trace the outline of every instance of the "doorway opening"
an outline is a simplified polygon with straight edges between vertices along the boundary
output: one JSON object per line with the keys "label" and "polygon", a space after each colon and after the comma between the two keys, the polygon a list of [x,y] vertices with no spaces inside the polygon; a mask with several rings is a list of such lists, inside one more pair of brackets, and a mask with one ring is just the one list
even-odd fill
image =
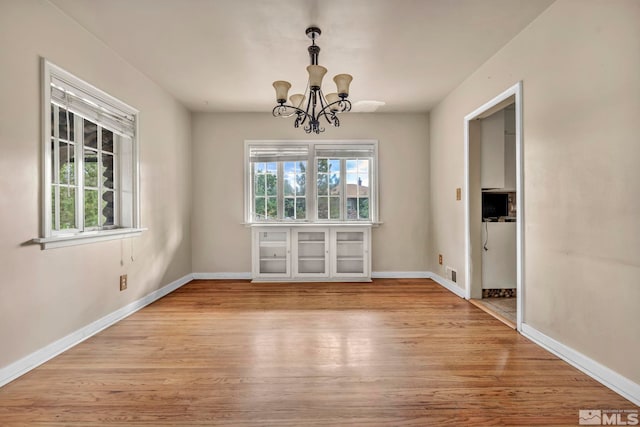
{"label": "doorway opening", "polygon": [[523,200],[522,157],[522,82],[519,82],[469,114],[464,118],[465,144],[465,268],[467,281],[465,297],[471,302],[520,332],[523,316]]}

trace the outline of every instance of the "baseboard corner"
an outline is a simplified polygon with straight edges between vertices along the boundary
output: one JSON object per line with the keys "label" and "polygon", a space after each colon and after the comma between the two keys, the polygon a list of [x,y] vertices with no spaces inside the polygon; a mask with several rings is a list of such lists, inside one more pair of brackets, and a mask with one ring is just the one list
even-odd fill
{"label": "baseboard corner", "polygon": [[430,278],[442,286],[447,289],[461,298],[465,299],[466,297],[464,288],[459,287],[457,283],[447,279],[433,272],[428,272]]}

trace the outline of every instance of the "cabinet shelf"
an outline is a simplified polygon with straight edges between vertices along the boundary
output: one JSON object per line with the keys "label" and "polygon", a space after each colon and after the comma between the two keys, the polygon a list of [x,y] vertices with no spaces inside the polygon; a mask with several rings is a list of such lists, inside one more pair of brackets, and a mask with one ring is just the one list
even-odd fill
{"label": "cabinet shelf", "polygon": [[364,258],[360,256],[338,256],[337,259],[337,261],[363,261]]}
{"label": "cabinet shelf", "polygon": [[361,240],[339,240],[338,239],[337,244],[361,244],[364,242]]}
{"label": "cabinet shelf", "polygon": [[321,240],[299,240],[298,243],[303,244],[319,244],[324,245],[325,243],[325,241]]}
{"label": "cabinet shelf", "polygon": [[286,261],[286,257],[261,257],[260,260],[261,262],[266,261]]}
{"label": "cabinet shelf", "polygon": [[311,257],[298,257],[298,260],[301,261],[325,261],[325,257],[315,257],[309,256]]}
{"label": "cabinet shelf", "polygon": [[260,247],[284,247],[287,245],[286,241],[261,241],[259,244]]}

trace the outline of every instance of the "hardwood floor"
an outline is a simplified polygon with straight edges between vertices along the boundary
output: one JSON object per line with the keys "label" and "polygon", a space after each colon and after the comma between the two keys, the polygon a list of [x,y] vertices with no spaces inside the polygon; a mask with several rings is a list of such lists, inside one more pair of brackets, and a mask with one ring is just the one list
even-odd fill
{"label": "hardwood floor", "polygon": [[251,284],[245,281],[194,281],[0,389],[0,425],[148,425],[218,425],[337,426],[360,425],[422,426],[427,425],[578,425],[578,409],[636,409],[634,405],[531,342],[476,307],[427,279],[376,280],[371,284]]}

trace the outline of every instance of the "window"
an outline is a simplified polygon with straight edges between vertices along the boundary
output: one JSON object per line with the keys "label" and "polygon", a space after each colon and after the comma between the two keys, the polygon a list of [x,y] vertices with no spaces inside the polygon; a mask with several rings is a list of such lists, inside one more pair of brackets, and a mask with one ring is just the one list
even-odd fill
{"label": "window", "polygon": [[250,217],[255,221],[302,220],[307,219],[306,200],[306,173],[308,157],[308,146],[300,146],[252,145],[249,150],[251,192],[249,204],[251,208]]}
{"label": "window", "polygon": [[366,145],[347,147],[319,145],[315,147],[315,155],[317,167],[317,220],[360,221],[373,221],[375,218],[370,208],[371,202],[373,175],[373,164],[376,154],[374,145]]}
{"label": "window", "polygon": [[359,221],[373,222],[377,220],[375,198],[375,168],[377,157],[377,143],[372,141],[348,142],[338,145],[334,142],[323,142],[307,143],[293,142],[288,144],[256,141],[246,141],[247,162],[246,209],[246,219],[248,223],[274,221],[337,222]]}
{"label": "window", "polygon": [[136,127],[137,111],[47,61],[43,61],[44,67],[44,117],[49,118],[43,121],[45,139],[43,147],[44,168],[43,223],[44,237],[35,240],[45,247],[54,247],[125,236],[140,232],[138,216]]}

